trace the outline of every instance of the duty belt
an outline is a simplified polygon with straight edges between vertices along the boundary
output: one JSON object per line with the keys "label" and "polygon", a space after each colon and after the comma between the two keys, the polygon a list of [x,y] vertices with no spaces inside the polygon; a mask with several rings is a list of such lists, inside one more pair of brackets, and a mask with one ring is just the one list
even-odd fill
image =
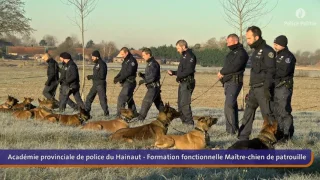
{"label": "duty belt", "polygon": [[192,82],[194,80],[194,76],[190,76],[192,75],[188,76],[184,78],[183,78],[179,81],[180,83],[183,82]]}
{"label": "duty belt", "polygon": [[160,83],[161,82],[157,81],[155,82],[154,82],[146,84],[146,87],[149,88],[153,88],[160,87]]}
{"label": "duty belt", "polygon": [[283,86],[285,83],[286,85],[286,81],[282,81],[276,85],[276,88]]}
{"label": "duty belt", "polygon": [[275,87],[278,88],[284,85],[288,88],[292,88],[293,86],[293,79],[286,79],[288,80],[283,80],[278,83]]}
{"label": "duty belt", "polygon": [[131,83],[135,83],[135,76],[134,78],[130,77],[128,77],[128,79],[127,77],[125,81],[127,81]]}
{"label": "duty belt", "polygon": [[256,88],[260,87],[264,85],[263,81],[262,83],[261,83],[250,85],[251,88]]}

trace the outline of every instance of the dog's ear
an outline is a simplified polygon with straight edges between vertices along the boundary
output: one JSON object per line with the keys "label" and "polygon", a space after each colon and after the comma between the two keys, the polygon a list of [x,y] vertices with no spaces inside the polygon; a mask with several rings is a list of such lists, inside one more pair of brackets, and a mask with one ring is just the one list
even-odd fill
{"label": "dog's ear", "polygon": [[217,123],[218,119],[217,117],[211,117],[212,123],[212,125]]}
{"label": "dog's ear", "polygon": [[203,117],[201,116],[193,116],[193,120],[197,121],[201,119]]}

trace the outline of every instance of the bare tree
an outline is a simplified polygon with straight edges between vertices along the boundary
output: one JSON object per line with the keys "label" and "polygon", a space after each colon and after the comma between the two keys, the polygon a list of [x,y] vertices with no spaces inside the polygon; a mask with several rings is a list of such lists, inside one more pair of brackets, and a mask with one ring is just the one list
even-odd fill
{"label": "bare tree", "polygon": [[114,42],[112,41],[106,42],[108,41],[102,41],[102,42],[94,46],[94,47],[100,51],[101,55],[104,60],[107,58],[108,59],[110,59],[113,54],[118,50]]}
{"label": "bare tree", "polygon": [[37,46],[38,44],[35,38],[28,35],[23,35],[21,39],[22,39],[22,45],[27,46]]}
{"label": "bare tree", "polygon": [[8,33],[29,34],[35,30],[30,27],[30,26],[29,22],[32,20],[24,16],[25,12],[23,8],[24,4],[25,3],[20,0],[0,0],[0,34],[4,33]]}
{"label": "bare tree", "polygon": [[82,43],[83,64],[83,71],[82,76],[83,74],[82,81],[82,89],[81,93],[83,100],[84,98],[84,94],[85,76],[85,50],[84,43],[85,39],[84,35],[85,29],[84,21],[87,16],[95,9],[97,2],[97,0],[66,0],[67,2],[67,4],[74,6],[76,11],[76,16],[74,20],[73,21],[79,28],[81,33]]}
{"label": "bare tree", "polygon": [[56,46],[57,42],[58,42],[56,37],[51,35],[45,35],[43,38],[43,40],[45,40],[47,46]]}
{"label": "bare tree", "polygon": [[[225,19],[228,24],[238,30],[239,36],[239,40],[243,45],[244,40],[243,36],[248,26],[253,23],[257,23],[259,18],[266,15],[272,11],[277,5],[278,4],[278,0],[276,0],[276,4],[271,9],[267,8],[267,4],[271,2],[267,0],[220,0],[220,2],[223,7],[225,15]],[[241,109],[244,109],[244,103],[245,105],[244,96],[244,86],[242,89],[242,102]]]}
{"label": "bare tree", "polygon": [[9,34],[5,34],[7,35],[3,36],[3,40],[4,39],[9,42],[16,46],[22,45],[22,43],[21,39],[15,36],[16,35]]}
{"label": "bare tree", "polygon": [[256,23],[257,23],[259,18],[268,14],[277,6],[278,2],[278,0],[276,0],[276,5],[269,9],[268,10],[267,6],[270,1],[266,0],[220,0],[220,2],[223,7],[225,15],[225,19],[228,24],[238,30],[240,41],[242,44],[243,42],[243,36],[249,24]]}

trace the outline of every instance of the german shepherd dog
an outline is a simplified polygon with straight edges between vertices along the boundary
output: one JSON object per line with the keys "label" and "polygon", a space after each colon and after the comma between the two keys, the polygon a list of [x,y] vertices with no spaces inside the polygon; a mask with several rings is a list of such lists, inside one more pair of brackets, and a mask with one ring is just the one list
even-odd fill
{"label": "german shepherd dog", "polygon": [[213,125],[217,123],[218,119],[219,118],[208,117],[202,116],[204,117],[198,117],[196,118],[197,122],[195,129],[183,135],[166,135],[161,137],[155,142],[154,146],[160,148],[169,149],[192,150],[198,150],[203,149],[209,144],[210,140],[210,138],[207,132],[210,128]]}
{"label": "german shepherd dog", "polygon": [[133,142],[134,139],[141,140],[153,139],[155,140],[164,135],[167,133],[168,127],[172,120],[176,118],[180,117],[180,113],[175,110],[174,108],[170,107],[169,103],[165,103],[164,111],[159,113],[157,119],[148,124],[147,124],[137,127],[120,129],[110,136],[111,141],[112,140],[123,140],[127,142]]}
{"label": "german shepherd dog", "polygon": [[19,103],[19,100],[13,97],[8,95],[8,97],[5,103],[0,105],[0,112],[13,112],[8,109],[11,109],[13,108],[13,106],[17,105],[18,101]]}
{"label": "german shepherd dog", "polygon": [[80,109],[78,114],[70,115],[55,114],[51,114],[45,117],[44,119],[49,121],[50,122],[58,122],[61,124],[71,126],[79,126],[83,124],[83,123],[91,118],[89,113],[85,110],[81,108]]}
{"label": "german shepherd dog", "polygon": [[19,103],[13,106],[12,109],[17,110],[22,110],[26,107],[25,106],[32,103],[34,99],[33,99],[29,97],[24,97],[24,101],[21,103]]}
{"label": "german shepherd dog", "polygon": [[39,105],[39,106],[35,108],[31,103],[24,106],[24,110],[20,110],[13,112],[13,116],[18,119],[21,120],[34,119],[39,120],[43,120],[45,116],[52,114],[52,112],[51,110],[53,105],[51,101],[46,100],[42,100],[38,99]]}
{"label": "german shepherd dog", "polygon": [[128,123],[134,118],[134,114],[132,110],[130,109],[121,109],[120,112],[121,116],[116,119],[112,120],[96,121],[86,123],[81,129],[88,130],[103,130],[109,133],[113,133],[120,129],[126,128],[130,127]]}
{"label": "german shepherd dog", "polygon": [[263,127],[258,136],[258,137],[251,140],[246,140],[238,141],[235,143],[230,147],[227,149],[234,150],[239,149],[239,150],[258,149],[274,149],[274,145],[277,141],[275,135],[277,131],[277,128],[278,124],[277,120],[273,120],[271,123],[267,118],[264,118],[264,120]]}

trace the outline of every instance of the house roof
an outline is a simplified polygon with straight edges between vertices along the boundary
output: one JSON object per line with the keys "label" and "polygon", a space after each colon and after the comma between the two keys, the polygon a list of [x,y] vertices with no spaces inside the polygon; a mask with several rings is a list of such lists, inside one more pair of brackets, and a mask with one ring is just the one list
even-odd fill
{"label": "house roof", "polygon": [[7,53],[12,53],[23,54],[27,55],[28,53],[28,55],[41,54],[45,53],[45,48],[43,47],[33,47],[17,46],[9,46],[7,49]]}

